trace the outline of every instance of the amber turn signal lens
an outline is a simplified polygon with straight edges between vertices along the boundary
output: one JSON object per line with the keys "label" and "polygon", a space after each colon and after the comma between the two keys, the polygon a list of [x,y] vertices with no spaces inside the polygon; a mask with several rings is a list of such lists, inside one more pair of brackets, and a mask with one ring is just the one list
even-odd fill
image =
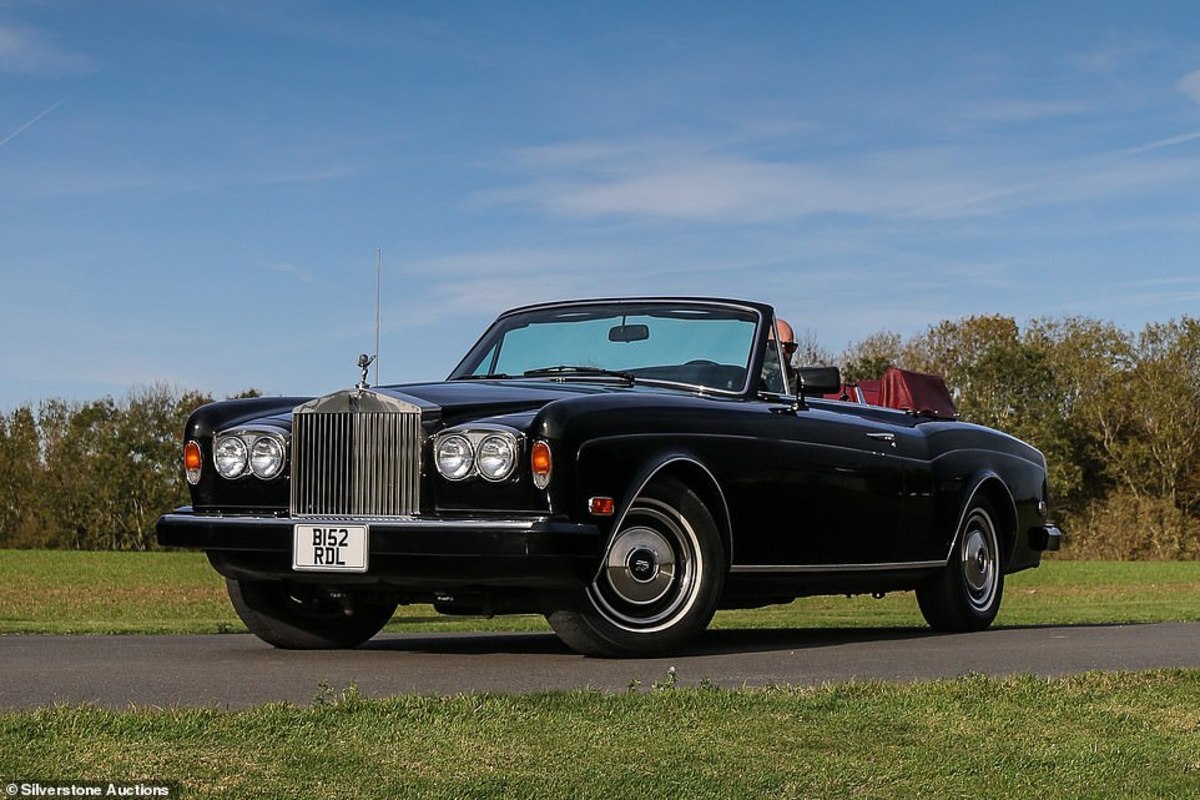
{"label": "amber turn signal lens", "polygon": [[531,468],[534,485],[540,489],[545,489],[549,484],[552,467],[551,451],[548,444],[543,441],[535,441],[531,447],[530,456]]}
{"label": "amber turn signal lens", "polygon": [[184,451],[184,465],[186,477],[189,483],[193,485],[199,483],[203,465],[203,458],[201,449],[198,443],[194,441],[188,441],[185,446]]}

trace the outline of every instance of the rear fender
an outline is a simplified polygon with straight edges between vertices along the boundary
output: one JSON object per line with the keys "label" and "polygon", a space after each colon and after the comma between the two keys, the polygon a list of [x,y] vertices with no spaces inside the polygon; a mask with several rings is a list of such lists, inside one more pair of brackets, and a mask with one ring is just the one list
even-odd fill
{"label": "rear fender", "polygon": [[959,507],[958,514],[946,558],[948,563],[953,554],[968,511],[977,497],[985,497],[991,502],[999,517],[996,522],[1003,545],[1003,561],[1007,565],[1011,560],[1016,541],[1018,516],[1015,500],[1007,485],[995,472],[988,470],[976,474],[967,485],[969,489],[963,493],[964,500]]}

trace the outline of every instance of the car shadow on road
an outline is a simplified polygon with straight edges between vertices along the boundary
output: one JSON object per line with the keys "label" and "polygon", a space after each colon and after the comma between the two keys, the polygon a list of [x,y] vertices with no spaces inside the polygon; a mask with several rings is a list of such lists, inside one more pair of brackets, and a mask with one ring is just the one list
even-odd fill
{"label": "car shadow on road", "polygon": [[544,655],[551,654],[569,654],[573,652],[552,633],[526,633],[504,632],[472,633],[448,632],[444,633],[393,633],[381,634],[356,648],[360,651],[400,652],[442,654],[481,655],[514,654]]}
{"label": "car shadow on road", "polygon": [[[773,652],[844,646],[871,642],[931,639],[954,634],[943,634],[927,628],[908,627],[871,628],[771,628],[715,629],[706,631],[690,646],[678,653],[677,657]],[[473,655],[577,655],[551,633],[499,633],[393,633],[380,635],[356,649],[362,651]]]}
{"label": "car shadow on road", "polygon": [[[989,636],[1005,631],[1115,628],[1137,623],[1084,623],[1073,625],[1023,625],[995,626],[987,630],[973,633],[944,633],[924,627],[766,628],[712,629],[705,632],[690,646],[679,652],[676,657],[746,654],[851,646],[858,644],[926,639],[932,641],[947,637]],[[358,647],[360,651],[471,655],[549,655],[578,656],[552,633],[508,632],[468,633],[461,632],[429,633],[384,633]]]}
{"label": "car shadow on road", "polygon": [[737,654],[755,652],[784,651],[843,646],[869,642],[898,641],[936,637],[942,635],[928,628],[910,627],[892,627],[882,628],[855,627],[851,628],[753,628],[708,630],[689,652],[698,655]]}

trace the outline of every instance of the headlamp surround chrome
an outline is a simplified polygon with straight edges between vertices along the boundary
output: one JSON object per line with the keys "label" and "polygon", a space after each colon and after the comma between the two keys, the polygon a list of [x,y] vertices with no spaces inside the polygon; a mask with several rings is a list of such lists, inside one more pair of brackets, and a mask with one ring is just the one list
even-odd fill
{"label": "headlamp surround chrome", "polygon": [[218,433],[213,440],[213,462],[218,474],[227,480],[236,480],[252,476],[265,481],[274,480],[283,474],[287,465],[290,437],[286,432],[272,428],[240,428]]}
{"label": "headlamp surround chrome", "polygon": [[496,425],[476,425],[449,429],[438,434],[433,443],[434,462],[438,472],[445,479],[456,482],[475,477],[494,483],[506,481],[514,475],[522,453],[524,436],[516,430]]}

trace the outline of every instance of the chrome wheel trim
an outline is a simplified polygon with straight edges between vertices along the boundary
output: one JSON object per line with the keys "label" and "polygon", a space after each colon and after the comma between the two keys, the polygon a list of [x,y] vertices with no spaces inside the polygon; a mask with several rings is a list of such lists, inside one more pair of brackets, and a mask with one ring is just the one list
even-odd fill
{"label": "chrome wheel trim", "polygon": [[667,539],[656,530],[642,525],[623,530],[616,538],[610,547],[605,567],[608,584],[622,601],[637,605],[649,605],[661,600],[670,590],[675,578],[678,566],[675,553]]}
{"label": "chrome wheel trim", "polygon": [[[699,575],[703,567],[703,559],[698,536],[687,519],[666,503],[652,499],[642,499],[635,504],[626,519],[633,523],[618,532],[609,548],[600,574],[587,590],[587,595],[595,608],[607,621],[623,630],[638,633],[652,633],[669,628],[691,609],[699,593]],[[648,571],[635,561],[640,558],[654,561]]]}
{"label": "chrome wheel trim", "polygon": [[999,582],[999,549],[995,528],[989,515],[981,509],[975,509],[968,519],[964,532],[961,553],[962,577],[968,601],[972,609],[981,613],[989,610],[995,599]]}

